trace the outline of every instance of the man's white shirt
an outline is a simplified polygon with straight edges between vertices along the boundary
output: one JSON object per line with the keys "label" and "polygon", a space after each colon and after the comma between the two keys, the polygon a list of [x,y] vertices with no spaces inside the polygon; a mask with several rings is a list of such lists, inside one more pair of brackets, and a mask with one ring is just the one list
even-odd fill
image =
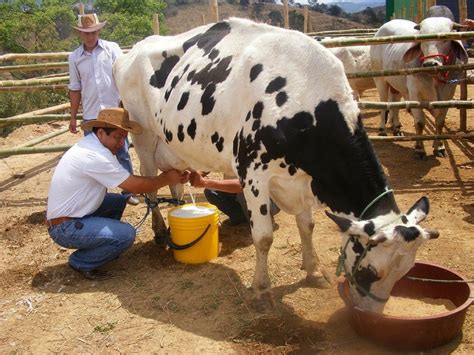
{"label": "man's white shirt", "polygon": [[73,217],[80,218],[95,212],[104,200],[107,188],[116,188],[129,177],[130,173],[122,167],[112,152],[101,143],[95,134],[91,133],[83,138],[66,152],[58,164],[53,175],[48,195],[47,214],[47,220],[60,217]]}
{"label": "man's white shirt", "polygon": [[122,51],[117,43],[99,39],[98,44],[90,53],[85,51],[83,45],[79,47],[69,55],[69,69],[70,81],[68,88],[73,91],[81,91],[81,95],[83,110],[83,120],[96,119],[100,110],[110,107],[118,107],[120,100],[118,90],[113,79],[113,64],[118,56],[122,55]]}

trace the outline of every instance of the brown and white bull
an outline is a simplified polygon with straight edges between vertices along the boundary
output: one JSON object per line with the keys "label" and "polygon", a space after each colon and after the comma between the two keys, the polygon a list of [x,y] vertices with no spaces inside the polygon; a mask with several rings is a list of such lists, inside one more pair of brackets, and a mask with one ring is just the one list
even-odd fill
{"label": "brown and white bull", "polygon": [[[422,198],[405,214],[400,212],[367,136],[342,65],[327,49],[303,34],[241,19],[230,20],[197,28],[173,37],[152,36],[136,44],[130,52],[117,60],[114,69],[115,79],[125,107],[130,111],[131,116],[145,127],[145,134],[132,137],[141,165],[141,175],[150,175],[170,168],[218,171],[239,176],[247,202],[253,240],[256,248],[256,267],[253,286],[259,300],[272,301],[267,257],[273,240],[272,220],[269,211],[270,197],[286,212],[295,215],[302,243],[303,267],[311,284],[321,285],[325,282],[312,241],[313,224],[312,207],[327,205],[333,212],[328,214],[340,228],[345,249],[345,271],[352,276],[351,290],[355,303],[365,309],[380,311],[390,294],[393,284],[412,267],[417,249],[423,241],[438,236],[437,232],[422,228],[418,224],[429,211],[428,199]],[[154,229],[158,233],[166,227],[156,208]]]}
{"label": "brown and white bull", "polygon": [[[371,46],[370,53],[373,70],[396,70],[400,69],[461,64],[465,64],[469,58],[460,41],[431,41],[416,43],[397,43]],[[451,100],[457,87],[448,80],[460,78],[460,71],[452,71],[438,74],[424,74],[391,76],[374,78],[380,97],[381,101],[400,101],[401,97],[411,101],[438,101]],[[450,32],[461,26],[444,17],[431,17],[425,19],[418,25],[411,21],[399,19],[390,21],[380,27],[374,37],[432,34]],[[423,109],[410,109],[415,121],[416,135],[422,135],[425,125],[425,117]],[[430,110],[435,119],[436,134],[441,134],[448,108]],[[402,135],[397,109],[391,111],[394,135]],[[445,156],[444,142],[435,139],[432,146],[435,156]],[[419,158],[425,158],[426,154],[423,141],[417,140],[415,144],[415,152]],[[388,115],[388,111],[382,111],[380,119],[380,135],[385,135],[385,127]]]}

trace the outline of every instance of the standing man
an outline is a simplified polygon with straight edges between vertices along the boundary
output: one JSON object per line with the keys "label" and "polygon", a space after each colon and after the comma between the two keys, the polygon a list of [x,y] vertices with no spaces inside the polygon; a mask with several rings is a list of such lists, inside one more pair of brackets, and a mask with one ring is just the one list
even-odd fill
{"label": "standing man", "polygon": [[[68,87],[71,107],[71,119],[69,129],[71,133],[77,133],[77,114],[81,101],[82,103],[84,121],[95,119],[101,110],[108,107],[118,107],[120,102],[119,94],[113,78],[113,64],[118,56],[122,55],[122,51],[117,43],[99,39],[100,29],[105,25],[106,21],[100,23],[96,14],[87,14],[78,16],[78,26],[73,26],[79,33],[82,45],[69,55],[69,68],[70,82]],[[129,173],[133,175],[133,169],[130,157],[128,152],[129,146],[127,139],[117,154],[117,158],[120,163]],[[135,205],[139,203],[137,197],[129,195],[128,203]],[[90,134],[91,130],[86,130],[85,135]]]}
{"label": "standing man", "polygon": [[82,128],[91,130],[92,133],[84,137],[66,152],[57,165],[51,181],[48,197],[46,220],[49,235],[58,244],[65,248],[78,249],[69,256],[69,265],[85,278],[93,280],[111,276],[98,268],[117,257],[133,244],[136,234],[135,228],[129,224],[120,221],[126,205],[127,195],[106,192],[108,188],[121,188],[134,193],[153,192],[164,186],[185,183],[188,179],[188,172],[181,173],[176,170],[170,170],[154,177],[135,176],[121,166],[115,155],[122,148],[128,133],[141,134],[142,128],[137,122],[129,121],[128,112],[121,108],[109,108],[101,111],[97,119],[84,122]]}

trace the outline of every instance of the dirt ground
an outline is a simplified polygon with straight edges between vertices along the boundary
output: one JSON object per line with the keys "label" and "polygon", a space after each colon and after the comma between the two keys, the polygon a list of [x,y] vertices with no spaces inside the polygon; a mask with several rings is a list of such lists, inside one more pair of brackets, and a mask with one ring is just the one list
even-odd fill
{"label": "dirt ground", "polygon": [[[373,354],[396,353],[393,349],[378,346],[358,336],[349,325],[343,303],[336,290],[336,282],[328,289],[316,289],[305,286],[301,263],[300,243],[294,218],[282,212],[276,216],[275,240],[268,260],[278,306],[271,312],[261,315],[252,307],[253,291],[248,288],[252,281],[255,254],[249,231],[246,227],[220,227],[221,252],[218,258],[208,263],[195,266],[177,263],[170,252],[160,248],[154,243],[149,219],[141,230],[133,247],[107,267],[115,276],[101,283],[84,280],[68,267],[67,260],[70,251],[57,246],[50,239],[43,223],[50,177],[61,154],[52,153],[8,157],[0,160],[0,353],[230,353],[338,353]],[[431,142],[426,142],[428,159],[424,161],[414,160],[413,143],[374,143],[377,153],[396,195],[399,206],[406,211],[420,196],[427,195],[431,203],[431,213],[423,224],[440,230],[441,238],[423,244],[416,259],[432,262],[456,270],[470,279],[474,279],[473,253],[474,187],[473,141],[447,141],[447,158],[434,158],[431,151]],[[323,209],[314,213],[316,224],[314,239],[322,264],[334,276],[340,239],[334,224],[324,215]],[[446,345],[428,352],[437,354],[474,354],[474,319],[472,307],[467,315],[461,335]],[[0,141],[0,147],[12,147],[66,125],[66,122],[21,127]],[[145,214],[145,205],[127,207],[124,218],[134,224]],[[376,135],[378,116],[375,112],[365,112],[364,119],[370,135]],[[447,132],[457,132],[459,125],[458,111],[453,109],[448,113]],[[47,144],[74,143],[79,137],[68,133],[50,140]],[[401,119],[407,134],[413,134],[413,120],[404,110]],[[474,128],[474,111],[468,111],[468,128],[471,133]],[[367,101],[377,100],[376,92],[372,91],[362,98]],[[195,189],[198,200],[203,200],[202,191]],[[431,118],[426,131],[434,132]],[[169,189],[163,189],[160,194],[168,197]],[[138,171],[138,159],[134,156],[135,167]],[[474,97],[472,87],[468,97]],[[162,206],[165,213],[169,206]]]}

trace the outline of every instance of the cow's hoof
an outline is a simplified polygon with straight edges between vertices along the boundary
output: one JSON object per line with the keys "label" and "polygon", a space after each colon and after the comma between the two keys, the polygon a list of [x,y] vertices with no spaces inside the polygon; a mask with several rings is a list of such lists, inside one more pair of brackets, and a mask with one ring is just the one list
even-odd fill
{"label": "cow's hoof", "polygon": [[165,247],[168,245],[168,241],[170,237],[170,234],[168,230],[162,230],[164,231],[159,231],[155,232],[154,239],[155,243],[159,246]]}
{"label": "cow's hoof", "polygon": [[378,136],[387,136],[387,133],[385,131],[381,130],[379,130]]}
{"label": "cow's hoof", "polygon": [[393,133],[394,136],[398,136],[403,137],[404,135],[403,131],[399,130],[395,130]]}
{"label": "cow's hoof", "polygon": [[439,150],[434,150],[433,152],[436,157],[445,158],[447,157],[446,152],[446,150],[444,149],[437,149]]}
{"label": "cow's hoof", "polygon": [[273,296],[271,292],[266,292],[261,294],[259,298],[254,299],[253,304],[254,309],[258,312],[261,313],[267,313],[273,311],[275,308],[275,302]]}
{"label": "cow's hoof", "polygon": [[415,158],[419,160],[426,160],[427,158],[426,152],[422,151],[415,151]]}
{"label": "cow's hoof", "polygon": [[322,289],[326,289],[330,287],[331,285],[330,280],[326,277],[322,275],[316,275],[312,274],[314,275],[307,275],[306,277],[306,281],[309,286],[316,288]]}

